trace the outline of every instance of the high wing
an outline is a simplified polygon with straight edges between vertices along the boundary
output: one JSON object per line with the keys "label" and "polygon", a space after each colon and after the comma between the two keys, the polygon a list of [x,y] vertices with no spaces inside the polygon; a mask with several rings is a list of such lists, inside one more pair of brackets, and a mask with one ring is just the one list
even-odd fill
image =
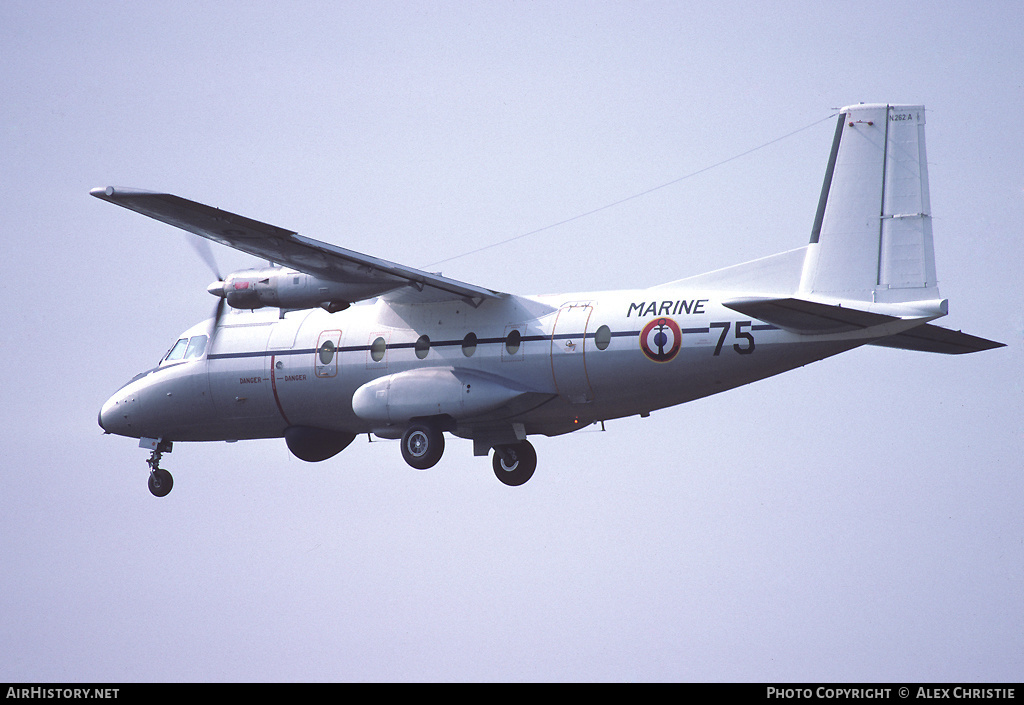
{"label": "high wing", "polygon": [[169,194],[117,187],[91,189],[91,195],[219,243],[343,286],[342,295],[350,302],[382,296],[392,302],[411,303],[463,300],[477,306],[485,300],[503,298],[506,294],[422,271],[304,237],[291,231]]}

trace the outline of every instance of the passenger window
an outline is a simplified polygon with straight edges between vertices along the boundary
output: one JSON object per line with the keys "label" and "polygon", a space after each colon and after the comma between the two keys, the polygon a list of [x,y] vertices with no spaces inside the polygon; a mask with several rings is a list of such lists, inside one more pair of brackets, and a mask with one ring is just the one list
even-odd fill
{"label": "passenger window", "polygon": [[187,348],[189,339],[187,338],[183,338],[178,340],[165,357],[165,361],[179,360],[183,357]]}
{"label": "passenger window", "polygon": [[425,335],[421,335],[419,339],[416,342],[414,346],[416,357],[422,360],[427,356],[430,348],[430,342],[429,337]]}
{"label": "passenger window", "polygon": [[522,335],[517,329],[513,329],[507,334],[505,344],[508,355],[515,355],[519,350],[522,340]]}
{"label": "passenger window", "polygon": [[207,335],[201,335],[197,336],[193,336],[190,340],[185,355],[185,359],[189,359],[201,357],[205,351],[208,340]]}
{"label": "passenger window", "polygon": [[336,347],[332,340],[326,340],[321,345],[318,351],[319,358],[322,365],[329,365],[334,359]]}
{"label": "passenger window", "polygon": [[611,331],[608,325],[601,325],[595,333],[595,345],[600,350],[604,350],[609,347],[611,340]]}
{"label": "passenger window", "polygon": [[474,333],[470,332],[465,337],[462,343],[462,352],[466,357],[470,357],[475,353],[478,343],[477,337]]}
{"label": "passenger window", "polygon": [[371,359],[375,362],[380,362],[384,357],[386,350],[386,340],[382,337],[377,337],[371,345],[370,350]]}

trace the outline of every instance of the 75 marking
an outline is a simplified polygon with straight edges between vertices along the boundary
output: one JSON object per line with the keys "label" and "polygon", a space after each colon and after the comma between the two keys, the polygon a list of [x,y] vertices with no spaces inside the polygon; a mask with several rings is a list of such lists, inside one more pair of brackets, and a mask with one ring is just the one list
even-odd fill
{"label": "75 marking", "polygon": [[[733,349],[738,353],[744,355],[753,353],[755,346],[755,342],[752,333],[747,330],[752,326],[752,321],[737,321],[734,333],[735,340],[746,341],[742,343],[738,342],[733,344]],[[721,333],[712,356],[719,356],[722,350],[731,326],[731,322],[713,322],[709,324],[709,328],[721,328]]]}

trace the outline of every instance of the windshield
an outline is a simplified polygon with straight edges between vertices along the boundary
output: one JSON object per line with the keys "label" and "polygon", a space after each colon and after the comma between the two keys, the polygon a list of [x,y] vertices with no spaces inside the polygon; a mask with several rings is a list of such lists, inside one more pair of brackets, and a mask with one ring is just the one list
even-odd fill
{"label": "windshield", "polygon": [[185,359],[197,358],[202,356],[206,348],[208,338],[205,334],[191,337],[185,355]]}
{"label": "windshield", "polygon": [[178,360],[183,358],[188,344],[188,338],[182,338],[177,341],[164,358],[164,361],[169,361]]}
{"label": "windshield", "polygon": [[163,360],[165,362],[191,359],[200,357],[204,354],[208,340],[208,336],[204,335],[197,335],[190,338],[181,338],[174,344]]}

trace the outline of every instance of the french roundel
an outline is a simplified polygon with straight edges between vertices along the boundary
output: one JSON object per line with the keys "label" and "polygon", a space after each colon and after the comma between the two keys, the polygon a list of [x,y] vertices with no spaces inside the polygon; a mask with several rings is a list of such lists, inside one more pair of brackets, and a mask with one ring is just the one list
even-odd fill
{"label": "french roundel", "polygon": [[643,352],[649,359],[661,363],[668,362],[674,358],[681,348],[681,332],[676,322],[669,318],[658,318],[649,322],[643,329],[640,335],[640,345]]}

